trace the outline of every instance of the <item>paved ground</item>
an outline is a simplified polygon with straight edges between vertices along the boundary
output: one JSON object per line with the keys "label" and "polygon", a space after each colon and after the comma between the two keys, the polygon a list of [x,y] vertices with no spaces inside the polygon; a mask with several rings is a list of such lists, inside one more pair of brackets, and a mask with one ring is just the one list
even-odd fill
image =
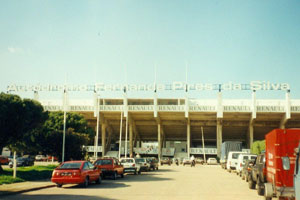
{"label": "paved ground", "polygon": [[262,200],[263,198],[258,196],[256,190],[249,190],[246,182],[241,180],[241,178],[234,174],[231,174],[225,171],[219,166],[200,166],[200,165],[193,168],[186,166],[162,166],[159,170],[154,172],[142,173],[142,175],[128,175],[123,179],[119,178],[118,180],[105,180],[99,185],[93,184],[86,188],[82,188],[76,185],[66,185],[61,188],[54,187],[20,194],[0,197],[4,200],[9,199],[13,199],[17,200],[21,199],[32,200],[45,199],[49,200],[66,199],[72,199],[81,200],[86,199],[97,200],[128,199],[132,200],[139,199],[190,199],[213,200]]}

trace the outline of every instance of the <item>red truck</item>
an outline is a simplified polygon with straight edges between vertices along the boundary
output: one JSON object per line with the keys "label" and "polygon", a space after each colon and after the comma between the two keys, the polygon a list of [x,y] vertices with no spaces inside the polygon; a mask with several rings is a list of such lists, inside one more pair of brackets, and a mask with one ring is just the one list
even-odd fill
{"label": "red truck", "polygon": [[295,165],[296,156],[295,155],[295,148],[297,148],[300,140],[300,129],[274,129],[265,136],[266,142],[266,158],[267,180],[264,189],[265,190],[264,195],[266,200],[271,200],[273,197],[277,197],[279,199],[295,199],[295,194],[293,177]]}
{"label": "red truck", "polygon": [[96,160],[94,164],[96,167],[102,171],[103,178],[105,178],[107,176],[112,176],[113,179],[116,180],[118,175],[120,175],[122,179],[123,177],[124,179],[124,168],[120,163],[118,159],[114,158],[103,158]]}

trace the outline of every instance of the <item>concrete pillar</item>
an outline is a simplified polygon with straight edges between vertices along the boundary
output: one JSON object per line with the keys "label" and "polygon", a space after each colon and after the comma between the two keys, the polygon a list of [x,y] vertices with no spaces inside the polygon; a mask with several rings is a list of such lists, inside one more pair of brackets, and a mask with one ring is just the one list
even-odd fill
{"label": "concrete pillar", "polygon": [[102,137],[102,156],[105,156],[106,152],[105,153],[106,149],[106,124],[102,124],[101,127],[102,131],[101,129]]}
{"label": "concrete pillar", "polygon": [[187,129],[187,156],[190,157],[190,142],[191,140],[190,137],[191,139],[190,134],[190,121],[188,118]]}
{"label": "concrete pillar", "polygon": [[250,149],[253,143],[254,127],[252,121],[249,125],[248,131],[247,142],[247,148]]}
{"label": "concrete pillar", "polygon": [[161,151],[162,153],[161,144],[161,125],[159,122],[158,127],[158,159],[160,164],[161,158]]}
{"label": "concrete pillar", "polygon": [[222,138],[222,122],[221,120],[217,120],[217,132],[216,134],[217,138],[216,136],[217,142],[217,156],[219,157],[221,156],[221,152]]}
{"label": "concrete pillar", "polygon": [[130,122],[129,127],[129,153],[130,157],[134,157],[133,152],[133,124],[134,123]]}

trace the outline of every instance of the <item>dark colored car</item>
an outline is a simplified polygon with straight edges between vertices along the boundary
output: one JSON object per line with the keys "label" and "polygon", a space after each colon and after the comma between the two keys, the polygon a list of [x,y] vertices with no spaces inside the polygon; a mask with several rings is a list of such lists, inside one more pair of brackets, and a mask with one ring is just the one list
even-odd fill
{"label": "dark colored car", "polygon": [[248,179],[248,184],[250,189],[255,189],[255,188],[257,184],[257,191],[260,196],[264,195],[264,183],[266,183],[266,168],[265,157],[265,153],[258,155],[254,162],[251,172]]}
{"label": "dark colored car", "polygon": [[147,160],[150,165],[150,169],[154,170],[158,170],[158,160],[156,158],[152,157],[153,158],[147,158]]}
{"label": "dark colored car", "polygon": [[171,165],[172,163],[170,159],[166,157],[165,157],[161,159],[161,165],[162,165],[166,164]]}
{"label": "dark colored car", "polygon": [[98,169],[101,169],[103,177],[104,178],[107,176],[112,176],[114,180],[116,179],[119,174],[123,179],[124,175],[124,168],[118,160],[114,158],[102,158],[97,160],[96,160],[94,164]]}
{"label": "dark colored car", "polygon": [[[16,165],[17,167],[22,166],[26,166],[33,165],[27,158],[19,157],[17,158],[16,159]],[[9,162],[9,167],[12,168],[13,166],[13,162],[14,164],[13,160]]]}
{"label": "dark colored car", "polygon": [[35,156],[25,155],[22,157],[24,161],[26,166],[30,166],[34,165],[35,158],[33,157]]}
{"label": "dark colored car", "polygon": [[241,173],[242,180],[246,180],[246,182],[248,182],[249,174],[250,176],[251,172],[254,162],[254,160],[248,160],[246,161]]}
{"label": "dark colored car", "polygon": [[51,181],[57,184],[57,187],[62,187],[62,185],[67,184],[81,184],[85,187],[87,187],[90,183],[94,181],[99,184],[101,183],[101,170],[100,170],[91,163],[87,161],[69,161],[63,163],[53,171]]}

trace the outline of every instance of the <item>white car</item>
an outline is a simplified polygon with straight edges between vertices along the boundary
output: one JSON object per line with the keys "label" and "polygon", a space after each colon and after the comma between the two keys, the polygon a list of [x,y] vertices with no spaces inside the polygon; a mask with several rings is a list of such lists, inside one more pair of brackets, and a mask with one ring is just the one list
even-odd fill
{"label": "white car", "polygon": [[36,161],[47,161],[47,157],[44,155],[36,155],[35,158]]}
{"label": "white car", "polygon": [[238,158],[240,154],[247,154],[246,152],[236,151],[231,151],[230,153],[229,151],[227,162],[227,166],[226,166],[228,171],[231,172],[231,170],[236,170],[236,168],[238,164]]}
{"label": "white car", "polygon": [[237,175],[241,175],[241,173],[245,164],[246,161],[249,160],[254,160],[257,156],[258,155],[250,154],[240,154],[238,157],[238,162],[236,167],[236,171]]}
{"label": "white car", "polygon": [[207,163],[209,165],[219,164],[218,163],[217,161],[216,158],[208,158]]}
{"label": "white car", "polygon": [[132,158],[122,158],[120,161],[121,165],[123,165],[124,169],[124,173],[134,173],[136,176],[137,172],[139,174],[141,174],[141,166],[137,161],[136,163],[136,159]]}

